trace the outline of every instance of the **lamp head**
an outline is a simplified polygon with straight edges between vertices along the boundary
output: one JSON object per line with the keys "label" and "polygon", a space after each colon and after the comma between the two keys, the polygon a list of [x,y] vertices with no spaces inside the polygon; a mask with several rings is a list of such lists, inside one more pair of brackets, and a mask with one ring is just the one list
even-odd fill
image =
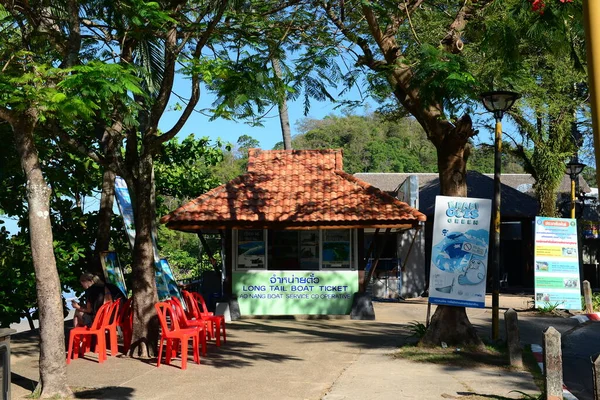
{"label": "lamp head", "polygon": [[501,119],[504,113],[510,109],[514,105],[515,101],[521,97],[518,93],[510,91],[492,91],[488,92],[482,93],[480,97],[486,109],[494,114],[495,119]]}
{"label": "lamp head", "polygon": [[582,172],[586,165],[577,161],[577,159],[573,159],[573,160],[566,164],[566,172],[571,178],[571,179],[575,180],[580,173]]}

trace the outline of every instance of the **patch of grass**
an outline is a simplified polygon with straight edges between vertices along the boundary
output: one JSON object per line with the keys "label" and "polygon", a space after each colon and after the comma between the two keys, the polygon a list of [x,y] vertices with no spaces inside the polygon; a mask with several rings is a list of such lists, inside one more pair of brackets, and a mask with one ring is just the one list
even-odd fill
{"label": "patch of grass", "polygon": [[537,310],[541,313],[546,314],[555,313],[559,306],[565,302],[554,302],[556,303],[545,302],[545,303],[537,308]]}
{"label": "patch of grass", "polygon": [[447,364],[462,367],[470,367],[485,366],[509,368],[506,353],[491,346],[487,346],[483,349],[471,348],[455,348],[451,347],[445,348],[437,348],[418,347],[414,345],[407,345],[398,349],[393,355],[396,358],[402,358],[417,362],[441,364]]}
{"label": "patch of grass", "polygon": [[[600,311],[600,293],[593,293],[591,298],[592,302],[592,308],[594,312]],[[584,296],[581,296],[582,310],[585,310],[586,308],[585,300]]]}

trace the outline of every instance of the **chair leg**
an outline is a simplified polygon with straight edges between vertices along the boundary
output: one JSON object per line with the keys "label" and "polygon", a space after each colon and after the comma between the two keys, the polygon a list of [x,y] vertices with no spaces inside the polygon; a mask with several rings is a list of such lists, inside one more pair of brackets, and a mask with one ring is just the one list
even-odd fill
{"label": "chair leg", "polygon": [[197,364],[200,364],[200,359],[198,347],[199,343],[199,332],[198,335],[194,335],[192,338],[194,352],[193,354],[195,363]]}
{"label": "chair leg", "polygon": [[159,348],[158,351],[157,364],[157,368],[160,367],[160,363],[162,355],[163,344],[163,340],[164,339],[160,338]]}
{"label": "chair leg", "polygon": [[102,332],[95,335],[97,336],[96,351],[98,353],[98,357],[99,363],[103,363],[107,358],[106,343],[105,336],[104,338],[105,334],[106,333]]}
{"label": "chair leg", "polygon": [[180,341],[181,345],[181,369],[184,370],[187,368],[187,353],[188,351],[189,337],[182,337]]}
{"label": "chair leg", "polygon": [[220,319],[216,319],[216,336],[215,334],[216,342],[216,346],[218,346],[219,347],[221,345],[220,340],[220,333],[221,323]]}
{"label": "chair leg", "polygon": [[110,330],[110,346],[111,356],[116,356],[118,352],[118,348],[117,335],[116,328]]}
{"label": "chair leg", "polygon": [[165,360],[165,364],[169,365],[171,361],[173,354],[174,339],[168,339],[167,337],[166,342],[167,340],[166,353]]}
{"label": "chair leg", "polygon": [[69,364],[72,358],[75,344],[75,340],[77,337],[76,335],[70,334],[69,341],[67,358],[66,363]]}
{"label": "chair leg", "polygon": [[223,338],[223,342],[226,343],[226,324],[224,320],[224,319],[220,322],[222,322],[222,330]]}

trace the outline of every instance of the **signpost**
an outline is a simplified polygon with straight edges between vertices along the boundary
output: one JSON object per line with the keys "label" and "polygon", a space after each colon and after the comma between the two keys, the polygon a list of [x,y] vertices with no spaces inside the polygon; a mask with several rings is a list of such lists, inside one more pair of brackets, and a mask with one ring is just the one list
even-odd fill
{"label": "signpost", "polygon": [[577,233],[577,224],[575,219],[536,217],[535,226],[535,308],[550,306],[562,309],[581,310],[581,297],[578,250]]}
{"label": "signpost", "polygon": [[431,304],[481,308],[485,307],[485,295],[489,242],[489,231],[491,212],[491,200],[459,197],[436,196],[436,201],[432,245],[429,292],[429,300]]}

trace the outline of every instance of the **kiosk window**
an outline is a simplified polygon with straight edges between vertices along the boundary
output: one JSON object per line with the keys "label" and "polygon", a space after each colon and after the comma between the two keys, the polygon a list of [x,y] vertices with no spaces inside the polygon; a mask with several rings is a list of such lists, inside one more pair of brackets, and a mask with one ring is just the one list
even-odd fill
{"label": "kiosk window", "polygon": [[307,271],[325,269],[351,269],[353,264],[353,231],[349,229],[338,229],[334,230],[237,230],[237,269],[247,269],[290,270]]}

